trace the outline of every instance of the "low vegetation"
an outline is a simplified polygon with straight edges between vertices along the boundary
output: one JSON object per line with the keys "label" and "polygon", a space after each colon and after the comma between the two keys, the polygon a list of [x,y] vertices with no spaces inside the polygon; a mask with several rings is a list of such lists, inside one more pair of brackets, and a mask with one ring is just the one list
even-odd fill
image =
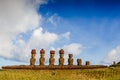
{"label": "low vegetation", "polygon": [[120,67],[108,67],[110,68],[94,69],[84,69],[68,70],[0,70],[0,80],[120,80]]}

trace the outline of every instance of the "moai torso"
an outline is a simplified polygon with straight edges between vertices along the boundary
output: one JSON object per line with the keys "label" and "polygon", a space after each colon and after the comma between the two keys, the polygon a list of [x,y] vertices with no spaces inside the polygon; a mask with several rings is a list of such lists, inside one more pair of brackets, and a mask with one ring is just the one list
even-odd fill
{"label": "moai torso", "polygon": [[39,60],[40,64],[40,65],[44,65],[45,59],[44,57],[45,51],[46,50],[42,49],[40,50],[40,54],[41,56]]}
{"label": "moai torso", "polygon": [[77,65],[80,66],[82,65],[82,60],[81,59],[77,59]]}
{"label": "moai torso", "polygon": [[64,65],[64,57],[63,59],[64,54],[64,50],[62,48],[59,52],[60,56],[59,61],[59,65]]}
{"label": "moai torso", "polygon": [[30,65],[35,65],[36,59],[35,58],[36,54],[36,50],[34,49],[33,48],[31,52]]}
{"label": "moai torso", "polygon": [[49,65],[54,65],[55,60],[54,55],[55,55],[55,51],[53,50],[51,50],[50,53]]}
{"label": "moai torso", "polygon": [[68,65],[73,65],[73,57],[72,59],[73,55],[71,54],[69,54],[68,63]]}

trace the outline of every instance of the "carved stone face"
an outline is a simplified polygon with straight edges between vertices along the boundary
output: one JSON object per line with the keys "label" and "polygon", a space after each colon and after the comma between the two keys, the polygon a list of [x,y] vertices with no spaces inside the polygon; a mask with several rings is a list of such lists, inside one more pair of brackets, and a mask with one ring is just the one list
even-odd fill
{"label": "carved stone face", "polygon": [[44,48],[43,50],[42,48],[40,51],[41,54],[44,54],[45,52]]}
{"label": "carved stone face", "polygon": [[36,54],[32,54],[31,57],[34,58],[35,58]]}
{"label": "carved stone face", "polygon": [[31,54],[36,54],[36,50],[34,49],[32,49]]}
{"label": "carved stone face", "polygon": [[62,49],[60,50],[59,51],[60,54],[64,54],[64,50]]}
{"label": "carved stone face", "polygon": [[54,58],[54,54],[50,54],[50,57],[53,58]]}
{"label": "carved stone face", "polygon": [[45,57],[44,56],[44,54],[41,54],[41,58]]}
{"label": "carved stone face", "polygon": [[72,58],[73,56],[73,54],[69,54],[69,58]]}
{"label": "carved stone face", "polygon": [[63,58],[64,54],[60,54],[60,58]]}

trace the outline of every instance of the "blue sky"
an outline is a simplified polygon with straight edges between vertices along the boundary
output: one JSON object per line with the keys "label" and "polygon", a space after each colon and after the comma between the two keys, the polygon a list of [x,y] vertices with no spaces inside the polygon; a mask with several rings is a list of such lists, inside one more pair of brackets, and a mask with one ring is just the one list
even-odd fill
{"label": "blue sky", "polygon": [[114,48],[120,44],[120,37],[119,39],[120,33],[119,31],[120,27],[120,22],[119,24],[120,18],[120,1],[118,0],[54,0],[48,2],[50,3],[42,5],[38,11],[44,16],[47,17],[55,14],[62,19],[58,22],[57,21],[57,26],[54,27],[52,24],[43,26],[48,30],[57,33],[61,33],[67,31],[71,31],[70,40],[65,43],[67,43],[76,42],[81,44],[86,47],[80,55],[84,60],[84,58],[89,59],[96,63],[98,62],[102,62],[102,59],[109,53],[112,48]]}
{"label": "blue sky", "polygon": [[[27,64],[29,64],[30,53],[31,49],[36,49],[37,51],[37,63],[35,64],[40,64],[38,63],[39,55],[39,50],[43,47],[46,51],[46,64],[48,64],[48,58],[49,50],[52,49],[56,50],[56,54],[55,58],[58,59],[59,55],[58,54],[59,49],[62,48],[65,50],[65,56],[66,60],[65,64],[67,64],[67,58],[68,53],[73,53],[74,57],[74,62],[76,65],[76,59],[78,58],[82,58],[84,64],[86,60],[92,61],[91,62],[91,64],[112,64],[113,61],[117,61],[116,62],[120,61],[120,31],[119,33],[120,27],[120,1],[118,0],[46,0],[24,0],[11,2],[7,0],[0,2],[0,13],[1,11],[0,18],[0,25],[1,32],[0,45],[1,43],[0,50],[0,60],[3,62],[0,62],[0,66],[5,65]],[[58,63],[56,59],[56,64]]]}

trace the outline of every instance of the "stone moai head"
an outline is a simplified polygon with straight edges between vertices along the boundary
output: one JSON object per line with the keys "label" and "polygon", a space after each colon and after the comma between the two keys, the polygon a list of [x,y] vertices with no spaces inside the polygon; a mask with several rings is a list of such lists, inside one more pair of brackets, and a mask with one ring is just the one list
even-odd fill
{"label": "stone moai head", "polygon": [[73,56],[73,54],[69,54],[69,58],[72,58]]}
{"label": "stone moai head", "polygon": [[56,51],[52,50],[50,52],[50,58],[54,58],[55,52]]}
{"label": "stone moai head", "polygon": [[42,49],[40,51],[40,56],[41,56],[39,60],[40,65],[44,65],[45,59],[44,57],[45,51],[46,50]]}
{"label": "stone moai head", "polygon": [[63,58],[64,54],[64,50],[62,48],[60,51],[59,49],[60,58]]}
{"label": "stone moai head", "polygon": [[68,65],[73,65],[73,57],[72,59],[73,55],[74,54],[69,54],[68,63]]}
{"label": "stone moai head", "polygon": [[77,65],[80,66],[82,65],[82,59],[77,59]]}
{"label": "stone moai head", "polygon": [[60,56],[59,61],[59,65],[64,65],[64,57],[63,59],[64,54],[64,50],[62,49],[60,50],[59,51]]}
{"label": "stone moai head", "polygon": [[31,58],[35,58],[36,54],[36,50],[34,49],[32,49],[31,54]]}
{"label": "stone moai head", "polygon": [[90,61],[86,61],[86,66],[89,66],[90,65]]}
{"label": "stone moai head", "polygon": [[44,57],[45,51],[46,50],[42,49],[40,51],[41,58]]}
{"label": "stone moai head", "polygon": [[55,51],[53,50],[51,50],[50,53],[49,65],[54,65],[55,60],[54,55],[55,55]]}
{"label": "stone moai head", "polygon": [[35,65],[36,59],[35,60],[36,50],[34,49],[33,48],[31,52],[30,65]]}

